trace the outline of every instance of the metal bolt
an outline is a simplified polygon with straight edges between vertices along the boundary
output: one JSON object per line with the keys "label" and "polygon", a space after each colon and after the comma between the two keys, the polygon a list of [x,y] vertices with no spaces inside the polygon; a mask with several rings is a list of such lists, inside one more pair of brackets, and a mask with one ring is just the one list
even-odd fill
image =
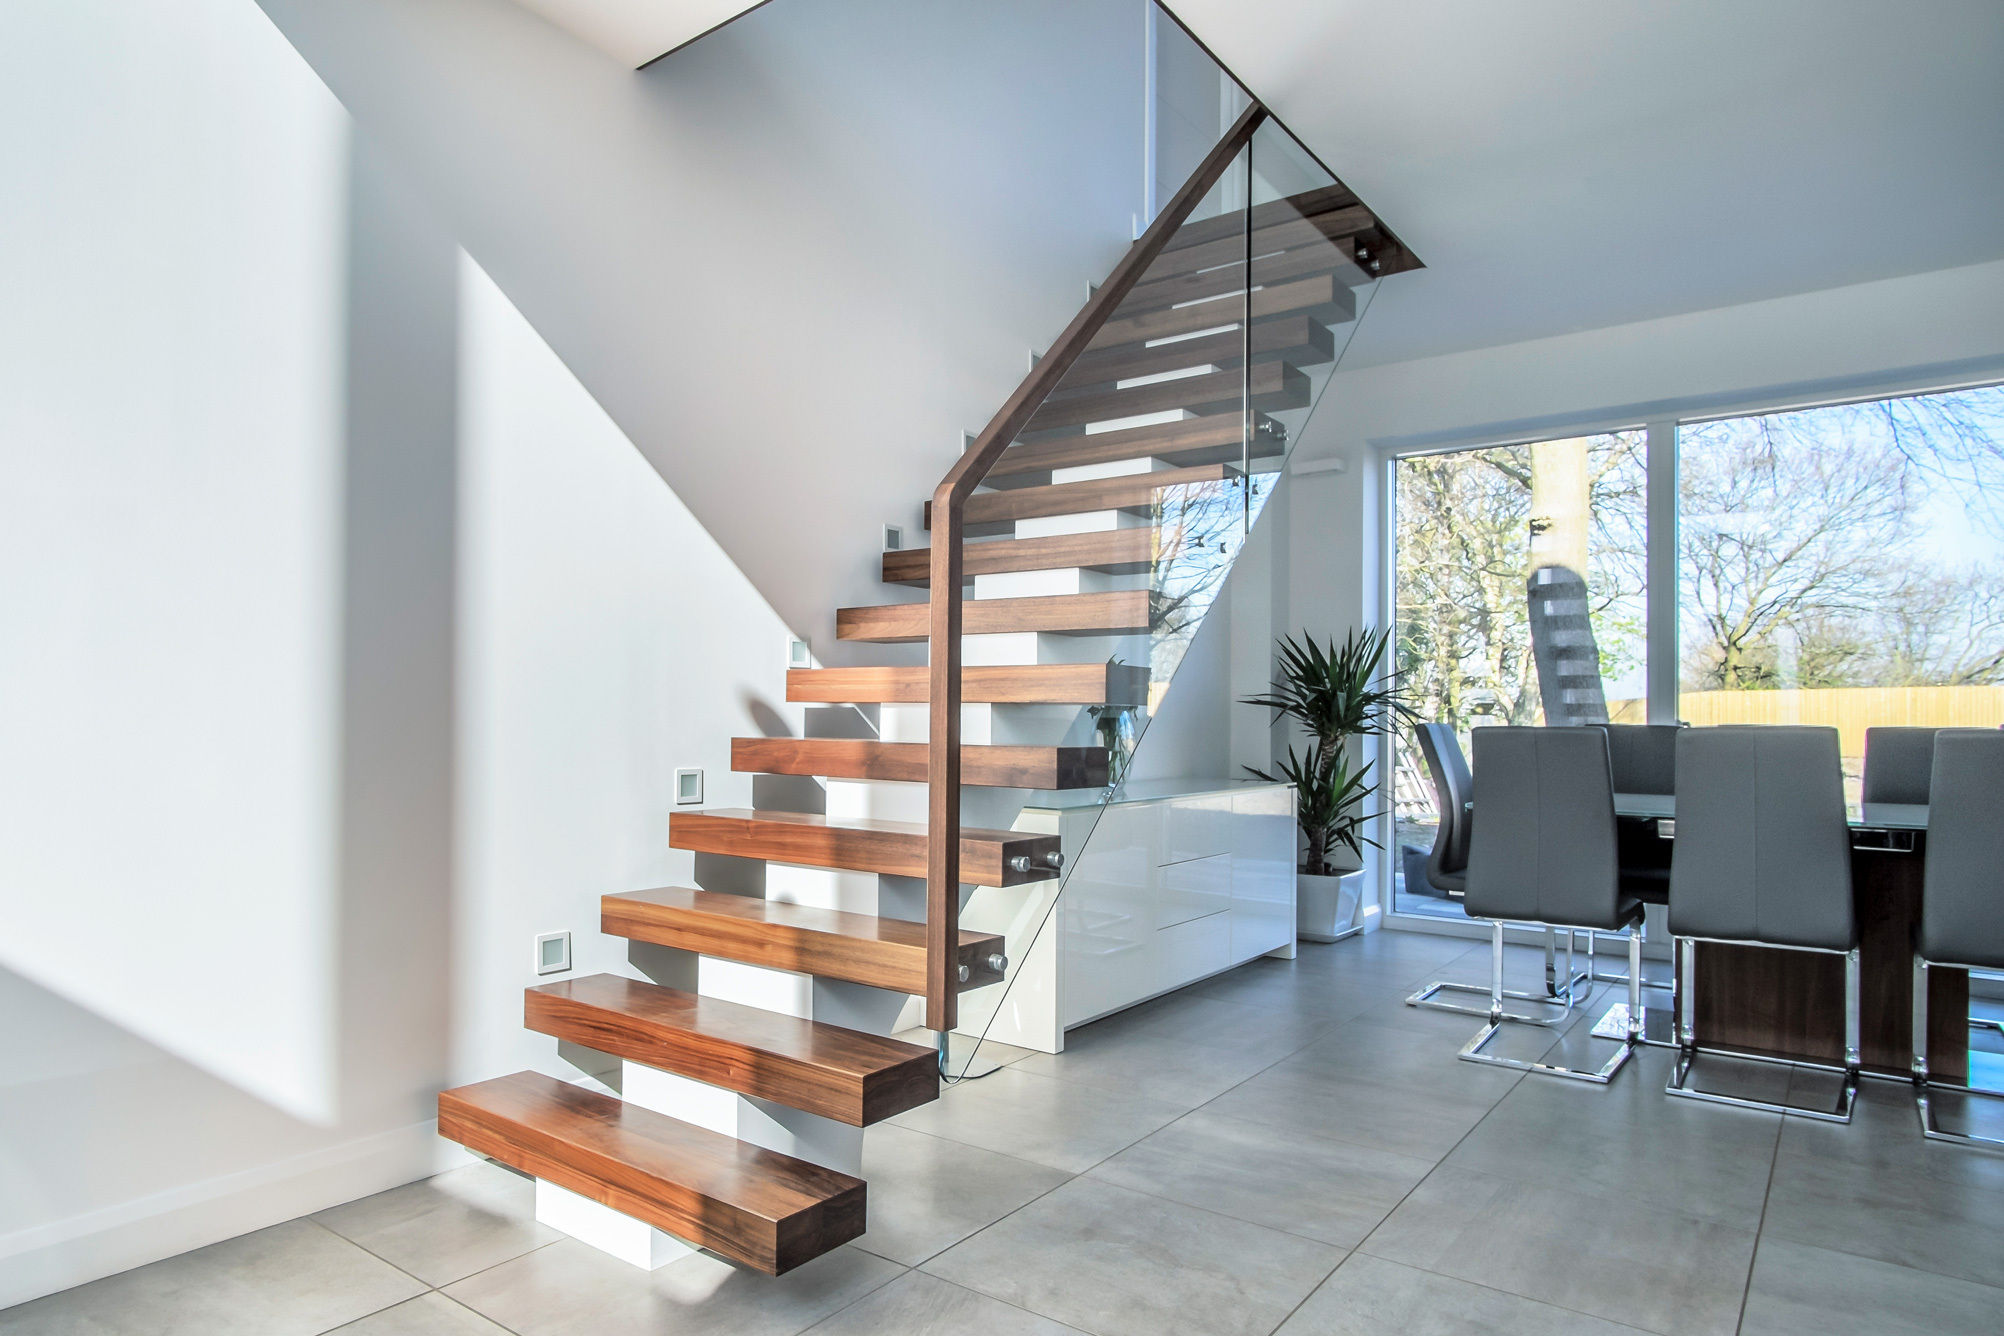
{"label": "metal bolt", "polygon": [[1009,857],[1008,864],[1010,870],[1019,873],[1026,873],[1030,870],[1031,862],[1029,855],[1023,854]]}
{"label": "metal bolt", "polygon": [[1004,973],[1007,968],[1008,960],[1005,954],[995,953],[987,957],[987,967],[992,971],[998,974]]}
{"label": "metal bolt", "polygon": [[1063,865],[1064,857],[1061,851],[1053,850],[1046,853],[1045,860],[1048,865],[1053,868],[1058,868]]}
{"label": "metal bolt", "polygon": [[971,977],[971,971],[969,966],[965,964],[960,964],[957,969],[957,978],[960,983],[965,983],[969,981]]}

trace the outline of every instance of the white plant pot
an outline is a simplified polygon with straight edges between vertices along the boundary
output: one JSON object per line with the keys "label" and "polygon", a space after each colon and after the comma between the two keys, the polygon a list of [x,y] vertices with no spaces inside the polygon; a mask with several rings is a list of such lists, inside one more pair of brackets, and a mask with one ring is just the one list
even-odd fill
{"label": "white plant pot", "polygon": [[1358,870],[1337,875],[1325,876],[1297,873],[1297,937],[1313,942],[1334,942],[1356,931],[1365,873]]}

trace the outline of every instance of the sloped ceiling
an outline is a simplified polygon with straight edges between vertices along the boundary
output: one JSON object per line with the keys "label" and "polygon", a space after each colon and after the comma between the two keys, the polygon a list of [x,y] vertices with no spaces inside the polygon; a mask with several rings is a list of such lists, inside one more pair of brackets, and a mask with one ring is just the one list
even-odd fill
{"label": "sloped ceiling", "polygon": [[637,67],[695,39],[765,2],[745,3],[740,0],[516,0],[520,4],[568,30],[627,65]]}
{"label": "sloped ceiling", "polygon": [[1397,361],[1979,262],[2004,256],[2004,4],[1988,0],[1641,0],[1611,4],[1603,0],[1414,0],[1395,6],[1351,0],[1170,0],[1169,8],[1412,246],[1428,268],[1387,281],[1345,365]]}

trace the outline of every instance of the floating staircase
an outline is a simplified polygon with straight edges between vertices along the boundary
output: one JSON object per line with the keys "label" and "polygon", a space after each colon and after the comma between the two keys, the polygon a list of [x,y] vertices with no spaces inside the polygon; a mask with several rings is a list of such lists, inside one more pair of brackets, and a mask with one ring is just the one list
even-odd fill
{"label": "floating staircase", "polygon": [[[844,737],[738,737],[731,746],[734,772],[821,780],[825,810],[699,809],[668,815],[668,844],[732,873],[729,890],[673,886],[603,895],[600,930],[636,944],[635,964],[660,947],[698,958],[679,988],[601,973],[526,989],[527,1028],[625,1063],[622,1098],[527,1071],[445,1092],[438,1098],[440,1134],[606,1209],[618,1226],[650,1229],[777,1275],[865,1233],[865,1185],[858,1177],[861,1128],[938,1098],[938,1054],[887,1036],[905,999],[929,988],[946,997],[1000,983],[1009,968],[1002,936],[963,929],[931,941],[902,881],[928,876],[929,826],[907,819],[929,778],[927,668],[886,665],[794,669],[786,675],[786,700],[850,718]],[[1312,401],[1310,369],[1332,364],[1367,253],[1397,269],[1414,263],[1340,185],[1261,205],[1245,213],[1172,227],[1218,179],[1219,148],[1135,250],[1151,262],[1088,337],[1081,324],[1062,386],[1022,408],[1014,435],[963,508],[963,635],[983,648],[961,672],[960,782],[986,791],[1104,788],[1112,757],[1089,726],[1049,745],[1026,745],[1016,721],[1078,716],[1078,707],[1142,707],[1155,694],[1148,637],[1164,614],[1163,573],[1197,545],[1169,516],[1192,498],[1240,498],[1286,451],[1281,415]],[[1056,836],[968,826],[960,830],[959,879],[973,894],[1043,895],[1062,864]],[[932,605],[924,600],[838,610],[838,639],[863,645],[926,641]],[[881,579],[933,595],[928,549],[885,551]],[[1251,113],[1233,133],[1244,144],[1260,117]],[[856,738],[856,719],[868,719],[877,735]]]}

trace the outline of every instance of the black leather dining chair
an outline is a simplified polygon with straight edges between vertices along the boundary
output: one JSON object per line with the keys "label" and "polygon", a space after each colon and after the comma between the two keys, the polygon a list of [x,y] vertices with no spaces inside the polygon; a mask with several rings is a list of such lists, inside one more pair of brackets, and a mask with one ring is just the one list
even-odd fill
{"label": "black leather dining chair", "polygon": [[[1416,725],[1414,733],[1435,791],[1438,825],[1427,863],[1427,879],[1456,899],[1466,897],[1468,854],[1473,824],[1472,778],[1453,725],[1435,722]],[[1587,982],[1585,972],[1574,972],[1570,941],[1567,956],[1567,982],[1561,983],[1557,974],[1555,936],[1546,932],[1546,978],[1543,992],[1505,989],[1503,996],[1514,1000],[1554,1004],[1563,1009],[1549,1017],[1517,1013],[1509,1017],[1524,1023],[1553,1026],[1565,1020],[1575,999],[1574,989]],[[1489,995],[1489,986],[1435,979],[1407,998],[1407,1005],[1486,1017],[1490,1008],[1444,1000],[1438,996],[1444,992]]]}
{"label": "black leather dining chair", "polygon": [[1927,727],[1881,726],[1866,729],[1861,798],[1866,803],[1928,805],[1937,734],[1942,730]]}
{"label": "black leather dining chair", "polygon": [[[1680,955],[1678,1057],[1668,1088],[1671,1095],[1848,1123],[1860,1069],[1859,938],[1852,897],[1851,856],[1837,729],[1799,726],[1688,728],[1677,739],[1677,829],[1672,866],[1669,924]],[[1701,941],[1836,954],[1844,958],[1844,1060],[1834,1109],[1816,1110],[1702,1089],[1693,1082],[1693,1065],[1701,1052],[1695,1037],[1695,947]],[[1731,1050],[1731,1056],[1758,1061],[1777,1060]]]}
{"label": "black leather dining chair", "polygon": [[[1931,1139],[1992,1147],[2004,1146],[2004,1138],[1950,1130],[1941,1126],[1927,1059],[1929,968],[1935,966],[1993,971],[2004,970],[2004,821],[1999,821],[1999,801],[2004,792],[2004,732],[1985,729],[1943,729],[1934,743],[1930,775],[1927,850],[1920,924],[1913,950],[1912,1069],[1916,1100],[1924,1135]],[[1957,1098],[1995,1101],[2003,1092],[1962,1086]]]}
{"label": "black leather dining chair", "polygon": [[[1464,909],[1492,924],[1491,1001],[1487,1024],[1460,1051],[1463,1060],[1606,1084],[1640,1043],[1640,902],[1624,883],[1617,854],[1616,824],[1607,737],[1599,727],[1546,728],[1493,727],[1474,730],[1473,802],[1483,818],[1472,832]],[[1491,1055],[1484,1050],[1510,1018],[1503,1011],[1504,931],[1512,923],[1566,930],[1583,929],[1626,933],[1629,947],[1629,1007],[1625,1032],[1614,1055],[1595,1069],[1578,1069],[1543,1061],[1530,1061]]]}

